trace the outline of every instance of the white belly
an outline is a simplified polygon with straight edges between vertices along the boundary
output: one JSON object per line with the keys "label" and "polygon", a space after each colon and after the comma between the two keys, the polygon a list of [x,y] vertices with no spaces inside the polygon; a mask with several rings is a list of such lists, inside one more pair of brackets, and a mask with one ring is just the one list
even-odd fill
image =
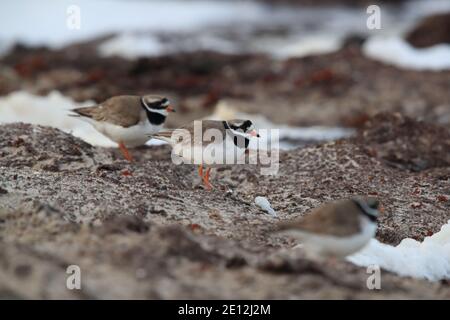
{"label": "white belly", "polygon": [[[328,236],[314,234],[301,232],[295,232],[308,256],[313,257],[336,257],[341,258],[352,254],[362,249],[370,240],[375,235],[376,225],[365,218],[362,221],[362,232],[358,233],[357,235],[344,237]],[[294,235],[294,232],[290,233]]]}
{"label": "white belly", "polygon": [[182,162],[185,164],[203,165],[209,167],[218,167],[226,165],[244,164],[245,158],[245,149],[236,147],[233,143],[226,145],[225,149],[222,144],[217,145],[215,144],[206,145],[205,147],[197,146],[192,147],[188,146],[181,148],[174,148],[174,153],[177,157],[182,158]]}
{"label": "white belly", "polygon": [[103,134],[112,140],[117,143],[122,142],[128,147],[134,147],[138,146],[143,145],[150,139],[149,135],[159,132],[162,127],[162,125],[155,126],[150,124],[148,121],[144,121],[137,124],[137,125],[125,128],[120,126],[104,122],[97,122],[93,124],[96,129]]}

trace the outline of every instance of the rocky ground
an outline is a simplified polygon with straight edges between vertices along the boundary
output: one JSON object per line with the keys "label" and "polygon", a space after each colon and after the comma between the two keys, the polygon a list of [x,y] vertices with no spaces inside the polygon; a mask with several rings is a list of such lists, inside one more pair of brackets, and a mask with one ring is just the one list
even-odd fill
{"label": "rocky ground", "polygon": [[[121,159],[116,150],[93,147],[65,133],[51,128],[21,124],[1,125],[0,133],[0,298],[231,298],[261,299],[284,298],[348,298],[352,299],[405,298],[450,299],[450,287],[447,280],[435,283],[399,277],[386,271],[382,271],[382,291],[371,291],[366,288],[367,271],[343,261],[333,265],[305,260],[301,253],[289,250],[295,244],[290,238],[270,236],[276,221],[300,216],[325,201],[361,194],[377,195],[385,207],[376,238],[383,242],[397,245],[405,236],[420,240],[440,229],[449,220],[450,202],[450,132],[447,128],[416,121],[397,114],[383,114],[370,119],[355,138],[280,153],[280,168],[277,176],[261,175],[258,166],[252,165],[221,169],[214,174],[212,191],[203,190],[196,178],[194,167],[172,164],[168,146],[151,147],[132,150],[137,162],[130,164]],[[66,267],[73,264],[80,265],[82,273],[82,291],[66,290]],[[266,196],[278,213],[277,219],[265,214],[253,202],[256,195]]]}

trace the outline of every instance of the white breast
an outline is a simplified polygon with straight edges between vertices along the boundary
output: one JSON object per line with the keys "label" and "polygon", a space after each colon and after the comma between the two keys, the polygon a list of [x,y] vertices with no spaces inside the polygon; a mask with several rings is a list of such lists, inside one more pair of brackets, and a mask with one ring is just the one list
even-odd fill
{"label": "white breast", "polygon": [[122,142],[128,147],[134,147],[138,146],[143,145],[150,139],[149,135],[154,134],[160,131],[163,125],[156,126],[151,124],[146,120],[140,122],[136,125],[126,128],[116,125],[104,122],[96,122],[93,124],[96,129],[103,134],[112,140],[117,143]]}
{"label": "white breast", "polygon": [[232,165],[242,163],[244,163],[245,157],[245,149],[241,148],[237,148],[234,144],[232,139],[227,135],[226,140],[222,143],[212,143],[203,146],[199,144],[193,145],[187,144],[183,146],[179,145],[175,145],[173,150],[176,156],[182,158],[184,164],[204,165],[208,167],[217,167],[225,165]]}
{"label": "white breast", "polygon": [[344,257],[352,254],[362,249],[370,240],[375,235],[376,229],[376,224],[372,222],[366,217],[362,217],[361,222],[361,232],[352,236],[343,237],[327,236],[302,232],[295,232],[297,238],[299,238],[308,256],[313,257]]}

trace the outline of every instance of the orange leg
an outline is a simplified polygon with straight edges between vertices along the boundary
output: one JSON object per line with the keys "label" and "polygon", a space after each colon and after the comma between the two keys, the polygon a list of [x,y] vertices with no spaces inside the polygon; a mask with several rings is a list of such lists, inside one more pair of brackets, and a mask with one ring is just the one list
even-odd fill
{"label": "orange leg", "polygon": [[203,182],[207,190],[211,190],[212,188],[212,186],[209,181],[210,174],[211,168],[208,168],[206,171],[206,173],[203,178]]}
{"label": "orange leg", "polygon": [[201,178],[203,179],[203,167],[201,164],[198,169],[198,173]]}
{"label": "orange leg", "polygon": [[133,162],[133,159],[128,150],[124,144],[125,143],[121,142],[119,144],[119,148],[124,156],[129,162]]}

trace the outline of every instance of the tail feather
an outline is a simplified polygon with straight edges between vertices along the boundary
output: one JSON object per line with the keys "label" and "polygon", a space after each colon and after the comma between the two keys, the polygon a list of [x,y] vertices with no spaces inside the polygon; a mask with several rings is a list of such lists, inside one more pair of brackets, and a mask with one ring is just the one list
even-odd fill
{"label": "tail feather", "polygon": [[154,136],[169,138],[171,137],[174,131],[175,130],[166,130],[168,131],[163,131],[156,134]]}
{"label": "tail feather", "polygon": [[276,233],[286,233],[288,232],[296,229],[297,221],[295,220],[286,220],[288,221],[283,221],[279,222],[276,224],[274,230],[271,232]]}
{"label": "tail feather", "polygon": [[72,109],[69,111],[72,112],[69,116],[76,117],[81,117],[92,118],[93,116],[92,111],[94,110],[95,106],[91,107],[84,107]]}
{"label": "tail feather", "polygon": [[178,143],[182,143],[185,144],[191,141],[191,136],[189,131],[185,129],[170,129],[149,136],[152,138],[158,139],[167,142],[173,146]]}
{"label": "tail feather", "polygon": [[154,138],[160,140],[170,143],[172,143],[172,135],[174,130],[168,130],[166,131],[160,132],[156,134],[150,135],[149,136],[150,138]]}

